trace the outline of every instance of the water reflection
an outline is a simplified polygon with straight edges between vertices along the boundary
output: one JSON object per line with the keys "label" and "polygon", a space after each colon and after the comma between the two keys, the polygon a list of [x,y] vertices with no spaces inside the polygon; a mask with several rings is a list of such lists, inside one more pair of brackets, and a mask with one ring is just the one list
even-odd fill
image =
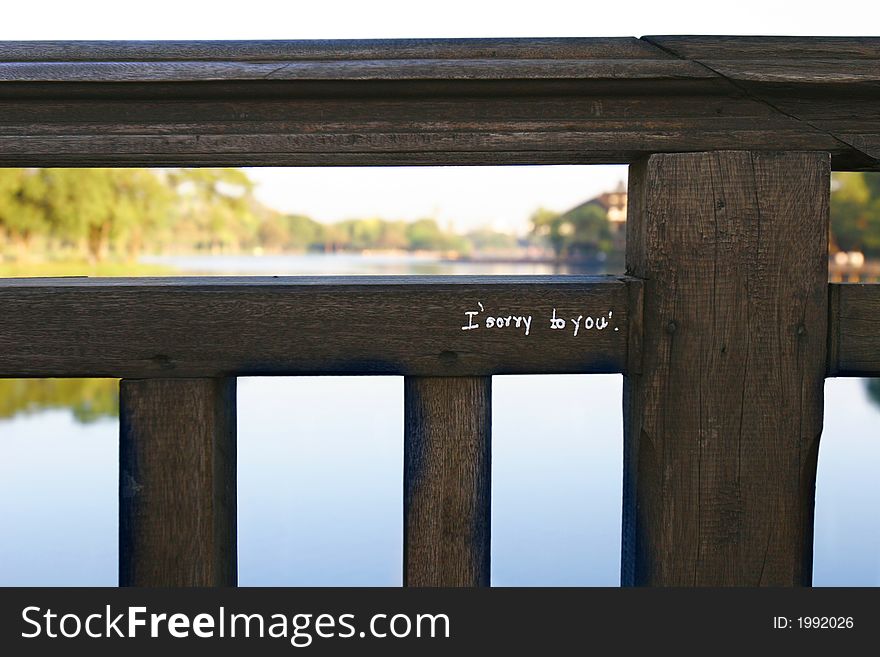
{"label": "water reflection", "polygon": [[880,407],[880,378],[872,378],[870,379],[864,379],[865,387],[868,398],[874,405]]}
{"label": "water reflection", "polygon": [[76,421],[82,424],[88,424],[104,418],[114,418],[118,416],[118,379],[78,379],[0,379],[0,419],[10,419],[20,415],[33,414],[56,409],[69,409]]}
{"label": "water reflection", "polygon": [[[240,380],[239,503],[241,582],[246,585],[400,585],[401,531],[402,396],[398,377],[336,378],[246,378]],[[619,571],[620,483],[620,390],[603,376],[497,377],[494,394],[493,535],[493,582],[497,585],[614,585]],[[117,383],[114,379],[1,380],[0,524],[8,529],[0,549],[0,585],[114,585],[116,576],[117,462]],[[817,486],[814,579],[815,585],[880,585],[880,524],[871,520],[880,495],[876,477],[880,446],[871,428],[880,421],[880,379],[865,381],[841,378],[826,383],[826,410]]]}
{"label": "water reflection", "polygon": [[[68,409],[78,423],[89,424],[98,420],[116,418],[118,414],[118,379],[98,379],[76,378],[74,379],[0,379],[0,420],[11,419],[21,415],[28,415],[56,409]],[[880,378],[862,379],[867,399],[875,406],[880,409]]]}

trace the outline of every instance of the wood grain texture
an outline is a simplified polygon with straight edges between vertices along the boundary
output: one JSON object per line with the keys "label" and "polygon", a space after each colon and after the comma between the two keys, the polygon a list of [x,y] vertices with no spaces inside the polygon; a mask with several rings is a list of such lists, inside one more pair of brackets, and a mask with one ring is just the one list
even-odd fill
{"label": "wood grain texture", "polygon": [[276,60],[283,61],[324,60],[337,61],[399,59],[464,59],[487,58],[501,59],[644,58],[657,56],[655,48],[633,37],[615,37],[609,38],[531,38],[380,39],[346,40],[144,41],[12,41],[0,42],[0,61],[76,61],[81,62],[104,61],[214,61],[221,60],[256,61]]}
{"label": "wood grain texture", "polygon": [[[617,277],[415,277],[269,278],[0,279],[0,377],[101,376],[129,378],[178,378],[240,375],[381,374],[452,376],[528,373],[622,372],[627,362],[628,281]],[[581,316],[609,321],[604,329],[581,330],[574,337],[571,319]],[[570,326],[564,330],[550,329],[553,310]],[[468,311],[476,311],[479,329],[468,329]],[[501,318],[508,326],[486,328],[488,317]],[[521,318],[531,317],[528,334]]]}
{"label": "wood grain texture", "polygon": [[812,573],[813,505],[817,454],[822,421],[826,361],[829,164],[827,154],[722,152],[652,156],[632,167],[627,272],[645,279],[642,374],[625,377],[625,459],[623,557],[622,580],[625,585],[691,586],[696,585],[809,585]]}
{"label": "wood grain texture", "polygon": [[[732,87],[778,112],[822,132],[862,154],[867,168],[877,170],[880,154],[880,39],[861,37],[644,37],[646,41],[683,60],[699,64],[729,82]],[[862,168],[855,161],[853,168]]]}
{"label": "wood grain texture", "polygon": [[492,80],[615,79],[712,78],[711,74],[697,64],[670,58],[637,60],[619,59],[580,60],[576,59],[397,59],[387,60],[264,62],[215,61],[207,62],[14,62],[0,63],[0,82],[187,82],[225,80],[442,80]]}
{"label": "wood grain texture", "polygon": [[877,85],[880,39],[778,39],[706,37],[651,37],[644,39],[545,39],[271,42],[0,42],[0,166],[448,165],[625,163],[653,152],[704,151],[722,149],[830,151],[835,169],[880,169],[880,92]]}
{"label": "wood grain texture", "polygon": [[880,39],[875,37],[775,36],[667,36],[654,35],[642,37],[644,42],[660,45],[680,56],[694,60],[711,59],[734,59],[758,61],[777,58],[790,59],[861,60],[880,60]]}
{"label": "wood grain texture", "polygon": [[831,305],[829,339],[829,376],[880,376],[880,284],[843,283],[830,285],[831,295]]}
{"label": "wood grain texture", "polygon": [[404,586],[474,587],[489,585],[490,571],[491,377],[444,378],[405,377],[404,518]]}
{"label": "wood grain texture", "polygon": [[119,580],[121,586],[156,587],[234,586],[237,580],[236,515],[236,415],[235,378],[221,379],[172,379],[122,380],[120,386],[120,490],[119,513]]}

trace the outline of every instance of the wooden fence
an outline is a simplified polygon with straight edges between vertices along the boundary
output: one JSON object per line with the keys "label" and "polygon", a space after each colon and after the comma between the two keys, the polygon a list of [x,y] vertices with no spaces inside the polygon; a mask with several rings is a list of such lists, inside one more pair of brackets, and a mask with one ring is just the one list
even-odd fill
{"label": "wooden fence", "polygon": [[825,376],[880,375],[880,294],[874,285],[828,284],[827,249],[830,169],[880,170],[880,39],[655,37],[650,38],[340,42],[0,42],[0,166],[402,165],[631,163],[626,277],[25,279],[0,281],[0,377],[120,376],[120,583],[124,585],[222,586],[236,584],[235,375],[399,374],[405,379],[404,580],[407,585],[479,586],[489,584],[491,375],[510,373],[624,373],[624,438],[623,585],[807,585],[811,582],[814,491]]}

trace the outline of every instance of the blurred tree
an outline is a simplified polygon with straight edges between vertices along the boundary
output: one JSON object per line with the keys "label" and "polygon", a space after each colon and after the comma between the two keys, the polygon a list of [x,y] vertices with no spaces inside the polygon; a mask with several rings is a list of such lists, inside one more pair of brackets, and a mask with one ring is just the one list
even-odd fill
{"label": "blurred tree", "polygon": [[831,200],[831,241],[836,248],[846,251],[862,251],[868,257],[880,257],[880,175],[857,172],[834,173]]}
{"label": "blurred tree", "polygon": [[146,235],[155,232],[169,221],[173,202],[173,193],[154,172],[144,169],[42,169],[40,173],[48,222],[54,234],[73,243],[84,243],[89,259],[94,262],[105,259],[113,243],[130,259],[134,259],[140,251]]}
{"label": "blurred tree", "polygon": [[171,222],[175,199],[173,191],[164,179],[151,170],[141,169],[121,169],[113,171],[116,213],[112,228],[112,236],[119,244],[129,261],[134,261],[140,253],[146,240],[162,231]]}
{"label": "blurred tree", "polygon": [[344,225],[336,224],[327,224],[322,226],[321,235],[321,241],[324,252],[334,252],[347,250],[350,246],[350,236]]}
{"label": "blurred tree", "polygon": [[382,221],[378,219],[355,219],[351,220],[347,220],[334,224],[337,228],[345,233],[346,237],[346,248],[357,251],[372,248],[378,243],[381,234],[382,226]]}
{"label": "blurred tree", "polygon": [[273,252],[283,251],[287,246],[291,240],[291,234],[288,223],[283,216],[273,214],[265,218],[260,222],[257,234],[257,238],[260,245],[268,251]]}
{"label": "blurred tree", "polygon": [[414,221],[406,226],[406,234],[408,241],[410,250],[445,250],[452,249],[456,246],[450,236],[444,233],[437,224],[436,220],[429,218],[424,218]]}
{"label": "blurred tree", "polygon": [[303,215],[287,215],[285,219],[289,234],[289,238],[286,247],[295,250],[309,250],[323,243],[323,225],[307,216]]}
{"label": "blurred tree", "polygon": [[23,260],[28,258],[32,239],[35,235],[49,233],[49,225],[45,200],[46,196],[45,184],[38,169],[7,168],[0,170],[0,231],[5,232],[9,240],[16,246],[18,259]]}
{"label": "blurred tree", "polygon": [[389,250],[406,250],[409,246],[409,241],[407,237],[407,231],[406,222],[400,221],[387,221],[382,223],[381,232],[377,246],[382,249]]}
{"label": "blurred tree", "polygon": [[530,235],[540,241],[546,241],[552,248],[556,257],[561,257],[565,246],[568,234],[573,231],[573,227],[568,225],[564,229],[561,214],[541,207],[534,211],[530,217]]}
{"label": "blurred tree", "polygon": [[[40,246],[81,253],[94,263],[112,255],[132,261],[146,248],[158,253],[170,249],[177,252],[206,250],[212,252],[245,250],[259,247],[278,252],[285,250],[424,250],[466,253],[471,250],[509,248],[516,246],[516,238],[486,229],[474,231],[466,236],[458,235],[451,226],[444,231],[433,218],[423,218],[411,223],[370,218],[323,224],[303,215],[283,215],[260,204],[254,194],[254,185],[245,172],[237,169],[0,169],[0,239],[17,245],[20,259],[28,252],[33,238],[40,238]],[[533,232],[546,235],[558,253],[601,242],[605,233],[601,220],[591,209],[562,216],[540,209],[533,217]]]}
{"label": "blurred tree", "polygon": [[481,251],[494,251],[515,249],[518,245],[518,240],[514,235],[507,233],[496,231],[488,227],[484,227],[466,233],[464,237],[471,245],[474,250]]}
{"label": "blurred tree", "polygon": [[414,250],[434,250],[442,248],[443,240],[442,232],[434,219],[420,219],[413,222],[406,227],[406,233],[410,248]]}
{"label": "blurred tree", "polygon": [[565,256],[590,255],[600,252],[609,252],[613,249],[611,230],[606,211],[596,203],[584,203],[561,215],[541,207],[530,216],[530,235],[549,244],[558,259]]}
{"label": "blurred tree", "polygon": [[579,255],[594,255],[599,252],[608,253],[612,248],[612,237],[610,223],[607,217],[607,212],[596,203],[585,203],[562,215],[562,220],[570,222],[574,229],[567,241],[568,256]]}
{"label": "blurred tree", "polygon": [[178,195],[181,208],[178,219],[194,227],[198,237],[198,247],[214,252],[238,248],[256,243],[256,236],[260,221],[259,205],[253,197],[254,184],[243,170],[226,168],[228,169],[181,169],[169,173],[169,180]]}
{"label": "blurred tree", "polygon": [[55,232],[63,238],[85,244],[90,259],[94,262],[102,260],[106,255],[117,210],[112,169],[44,169],[40,171],[46,185],[46,201],[49,219]]}

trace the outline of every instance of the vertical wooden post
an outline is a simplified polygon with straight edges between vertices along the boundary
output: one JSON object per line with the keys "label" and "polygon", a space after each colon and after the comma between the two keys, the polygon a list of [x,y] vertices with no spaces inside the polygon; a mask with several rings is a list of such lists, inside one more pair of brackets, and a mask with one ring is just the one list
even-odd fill
{"label": "vertical wooden post", "polygon": [[625,461],[622,584],[628,585],[682,586],[705,585],[809,585],[811,581],[815,473],[822,422],[827,320],[827,245],[831,161],[826,153],[715,152],[650,156],[631,167],[626,271],[645,280],[642,373],[628,375],[625,382]]}
{"label": "vertical wooden post", "polygon": [[236,382],[234,378],[218,379],[167,379],[123,380],[120,385],[120,430],[119,577],[121,586],[235,586],[237,581],[236,536]]}
{"label": "vertical wooden post", "polygon": [[476,587],[489,585],[490,539],[490,444],[491,422],[491,377],[405,377],[404,568],[404,586]]}

